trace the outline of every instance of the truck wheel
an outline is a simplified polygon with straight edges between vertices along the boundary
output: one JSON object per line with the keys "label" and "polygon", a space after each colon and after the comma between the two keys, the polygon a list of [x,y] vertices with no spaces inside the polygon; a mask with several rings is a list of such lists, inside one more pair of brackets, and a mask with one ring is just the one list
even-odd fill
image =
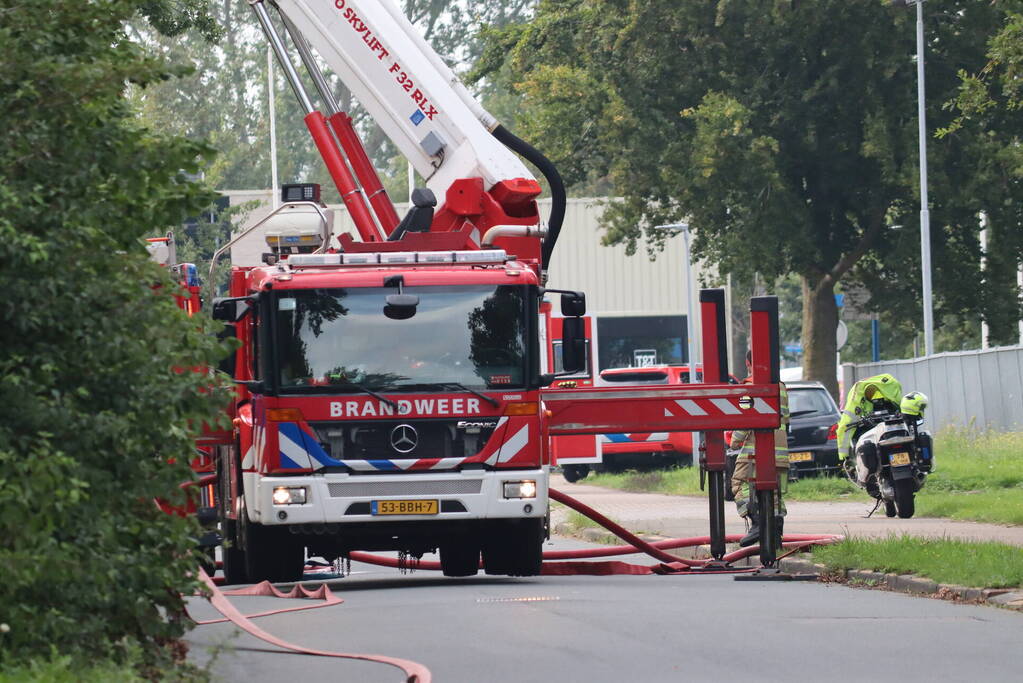
{"label": "truck wheel", "polygon": [[450,577],[461,577],[474,576],[478,573],[480,561],[480,549],[477,545],[467,541],[460,541],[442,545],[439,549],[441,566],[443,574]]}
{"label": "truck wheel", "polygon": [[902,479],[894,481],[895,493],[895,504],[899,518],[911,518],[914,514],[915,510],[914,489],[914,483],[913,479]]}
{"label": "truck wheel", "polygon": [[506,526],[496,529],[483,547],[483,561],[485,573],[491,575],[529,576],[537,575],[541,572],[544,532],[544,518],[513,521]]}
{"label": "truck wheel", "polygon": [[290,533],[287,529],[270,527],[249,522],[246,529],[245,548],[244,552],[246,571],[251,582],[269,581],[274,582],[294,582],[302,579],[305,563],[305,548],[297,536]]}
{"label": "truck wheel", "polygon": [[589,466],[584,464],[580,465],[564,465],[562,468],[562,472],[565,479],[568,483],[574,483],[586,477],[589,472]]}

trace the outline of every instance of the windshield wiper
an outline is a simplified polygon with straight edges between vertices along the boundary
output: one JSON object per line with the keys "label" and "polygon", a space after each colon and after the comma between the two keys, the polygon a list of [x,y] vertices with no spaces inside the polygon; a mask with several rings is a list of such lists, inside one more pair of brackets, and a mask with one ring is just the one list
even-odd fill
{"label": "windshield wiper", "polygon": [[334,389],[339,386],[346,387],[351,387],[357,389],[357,390],[370,395],[389,406],[394,410],[398,410],[398,404],[394,401],[371,389],[362,385],[354,383],[346,383],[341,385],[335,385]]}
{"label": "windshield wiper", "polygon": [[790,417],[797,417],[814,413],[819,412],[818,410],[814,409],[807,410],[801,410],[790,413]]}
{"label": "windshield wiper", "polygon": [[474,389],[468,387],[460,383],[454,382],[430,382],[411,385],[406,385],[405,388],[412,386],[424,387],[451,388],[468,392],[488,402],[496,408],[500,408],[500,402]]}
{"label": "windshield wiper", "polygon": [[488,402],[496,408],[500,408],[500,402],[478,391],[465,386],[465,385],[455,382],[440,383],[440,386],[447,386],[468,392]]}

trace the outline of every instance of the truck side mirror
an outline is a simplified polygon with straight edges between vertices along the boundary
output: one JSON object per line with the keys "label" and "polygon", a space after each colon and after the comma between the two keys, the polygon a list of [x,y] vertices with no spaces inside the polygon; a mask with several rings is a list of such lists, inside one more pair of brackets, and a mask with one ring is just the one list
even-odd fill
{"label": "truck side mirror", "polygon": [[213,302],[211,314],[214,319],[222,322],[235,323],[241,320],[251,309],[250,304],[254,299],[251,297],[246,296],[244,297],[214,298]]}
{"label": "truck side mirror", "polygon": [[565,317],[562,324],[562,350],[563,372],[567,374],[578,373],[584,369],[585,359],[585,331],[583,318],[578,317]]}
{"label": "truck side mirror", "polygon": [[572,318],[584,316],[586,312],[586,305],[585,294],[582,292],[567,291],[562,293],[561,300],[561,314],[566,318]]}

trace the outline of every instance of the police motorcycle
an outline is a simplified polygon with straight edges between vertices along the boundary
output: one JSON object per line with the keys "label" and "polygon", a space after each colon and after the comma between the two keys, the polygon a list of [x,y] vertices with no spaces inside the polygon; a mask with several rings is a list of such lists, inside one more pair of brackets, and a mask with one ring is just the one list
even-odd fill
{"label": "police motorcycle", "polygon": [[877,505],[884,504],[886,517],[911,518],[915,511],[915,493],[920,490],[933,467],[933,441],[930,433],[921,428],[928,398],[920,392],[912,392],[905,395],[898,406],[883,398],[873,402],[873,411],[861,416],[859,420],[848,424],[853,430],[853,451],[856,457],[844,459],[844,469],[849,479],[878,501]]}

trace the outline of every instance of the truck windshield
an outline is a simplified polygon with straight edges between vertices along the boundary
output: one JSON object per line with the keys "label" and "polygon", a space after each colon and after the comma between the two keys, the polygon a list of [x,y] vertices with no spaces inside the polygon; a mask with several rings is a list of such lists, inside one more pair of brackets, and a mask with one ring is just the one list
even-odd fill
{"label": "truck windshield", "polygon": [[275,297],[276,349],[281,390],[288,392],[391,390],[438,390],[436,385],[458,383],[474,389],[523,387],[526,377],[526,287],[502,285],[404,287],[404,293],[420,297],[414,316],[404,320],[394,320],[383,315],[387,295],[398,293],[394,287],[278,291]]}

